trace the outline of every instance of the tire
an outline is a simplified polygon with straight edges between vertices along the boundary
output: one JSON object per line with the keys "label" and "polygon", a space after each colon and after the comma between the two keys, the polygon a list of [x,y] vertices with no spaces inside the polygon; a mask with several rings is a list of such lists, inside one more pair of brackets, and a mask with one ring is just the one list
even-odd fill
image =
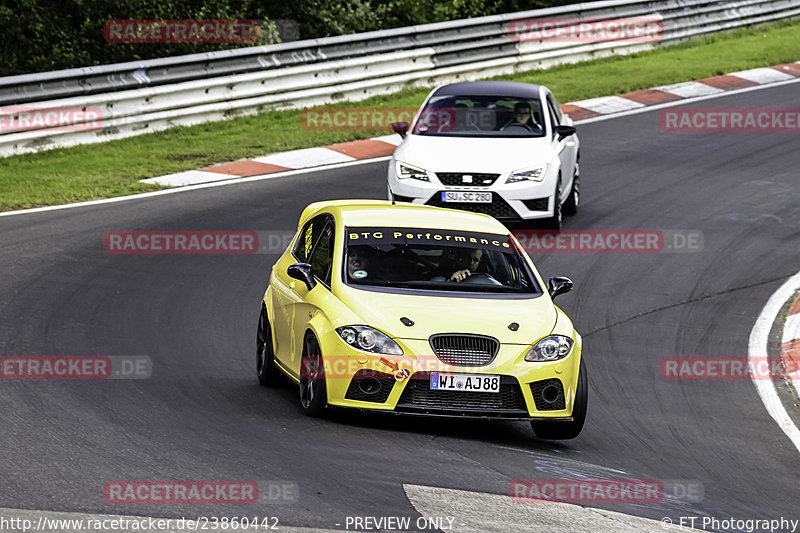
{"label": "tire", "polygon": [[561,191],[561,181],[559,180],[556,187],[554,199],[554,213],[552,217],[545,219],[543,225],[545,229],[549,229],[560,230],[562,227],[562,206],[560,201]]}
{"label": "tire", "polygon": [[300,366],[300,405],[306,414],[313,417],[321,417],[327,405],[327,395],[322,354],[316,337],[310,332],[305,336]]}
{"label": "tire", "polygon": [[574,215],[577,213],[580,201],[580,165],[578,160],[575,164],[575,168],[572,186],[568,197],[563,206],[563,213],[567,215]]}
{"label": "tire", "polygon": [[283,378],[280,371],[275,364],[274,357],[274,348],[271,329],[266,308],[262,306],[259,321],[257,337],[257,354],[256,370],[258,380],[261,386],[273,387],[282,384]]}
{"label": "tire", "polygon": [[583,360],[581,360],[575,401],[572,414],[573,420],[568,422],[558,421],[531,421],[531,425],[534,432],[539,439],[548,440],[567,440],[575,438],[581,433],[585,421],[588,404],[588,382],[586,370]]}

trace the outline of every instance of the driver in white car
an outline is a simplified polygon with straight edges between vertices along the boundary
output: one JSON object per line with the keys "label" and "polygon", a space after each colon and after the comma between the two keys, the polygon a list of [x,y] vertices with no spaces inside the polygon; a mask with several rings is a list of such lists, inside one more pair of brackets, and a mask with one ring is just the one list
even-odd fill
{"label": "driver in white car", "polygon": [[529,104],[524,102],[519,102],[515,104],[514,111],[514,119],[510,121],[501,128],[501,131],[505,130],[510,127],[519,127],[524,128],[529,131],[536,131],[541,128],[533,122],[532,117],[531,108]]}

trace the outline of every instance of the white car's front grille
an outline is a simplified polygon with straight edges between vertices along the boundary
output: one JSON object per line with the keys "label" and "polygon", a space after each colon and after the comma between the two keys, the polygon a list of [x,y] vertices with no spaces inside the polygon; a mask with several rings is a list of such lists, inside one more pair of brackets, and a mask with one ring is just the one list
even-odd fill
{"label": "white car's front grille", "polygon": [[446,186],[490,186],[496,181],[500,174],[474,173],[467,173],[463,172],[459,173],[441,173],[437,172],[436,175],[439,180]]}

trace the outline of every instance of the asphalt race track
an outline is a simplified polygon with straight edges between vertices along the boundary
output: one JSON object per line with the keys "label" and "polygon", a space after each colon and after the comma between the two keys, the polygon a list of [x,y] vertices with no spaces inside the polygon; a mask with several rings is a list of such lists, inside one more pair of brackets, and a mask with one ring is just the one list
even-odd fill
{"label": "asphalt race track", "polygon": [[[112,230],[292,230],[305,204],[332,198],[385,198],[385,162],[102,205],[0,218],[0,355],[148,355],[154,363],[151,380],[0,380],[0,507],[172,517],[195,515],[278,515],[281,525],[335,528],[351,515],[417,515],[402,487],[403,483],[506,494],[510,480],[578,476],[700,481],[705,489],[703,501],[605,505],[609,509],[655,519],[689,514],[749,518],[798,518],[798,451],[766,412],[751,381],[670,381],[660,377],[659,362],[669,356],[746,356],[749,332],[764,303],[783,281],[797,271],[800,236],[800,151],[796,133],[663,133],[658,110],[579,126],[582,143],[583,205],[577,217],[566,218],[567,229],[633,229],[700,230],[704,249],[695,253],[561,254],[533,257],[543,277],[566,275],[575,281],[577,289],[557,300],[584,336],[584,351],[591,379],[587,426],[577,440],[558,444],[535,440],[528,423],[438,420],[338,413],[322,421],[301,415],[295,388],[267,389],[257,386],[254,349],[259,305],[275,255],[110,255],[103,250],[103,233]],[[124,479],[286,480],[298,483],[301,498],[294,504],[251,506],[109,505],[103,500],[104,483]],[[695,107],[800,108],[797,83],[690,104]]]}

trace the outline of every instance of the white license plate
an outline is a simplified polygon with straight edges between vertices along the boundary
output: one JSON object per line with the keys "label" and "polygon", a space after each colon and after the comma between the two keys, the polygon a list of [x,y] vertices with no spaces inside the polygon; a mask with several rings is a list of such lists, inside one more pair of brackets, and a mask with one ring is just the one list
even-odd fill
{"label": "white license plate", "polygon": [[435,390],[447,390],[469,392],[489,392],[498,393],[500,389],[500,376],[494,375],[472,374],[456,374],[433,372],[430,378],[430,389]]}
{"label": "white license plate", "polygon": [[492,203],[492,192],[462,191],[441,191],[441,198],[442,202],[482,203]]}

